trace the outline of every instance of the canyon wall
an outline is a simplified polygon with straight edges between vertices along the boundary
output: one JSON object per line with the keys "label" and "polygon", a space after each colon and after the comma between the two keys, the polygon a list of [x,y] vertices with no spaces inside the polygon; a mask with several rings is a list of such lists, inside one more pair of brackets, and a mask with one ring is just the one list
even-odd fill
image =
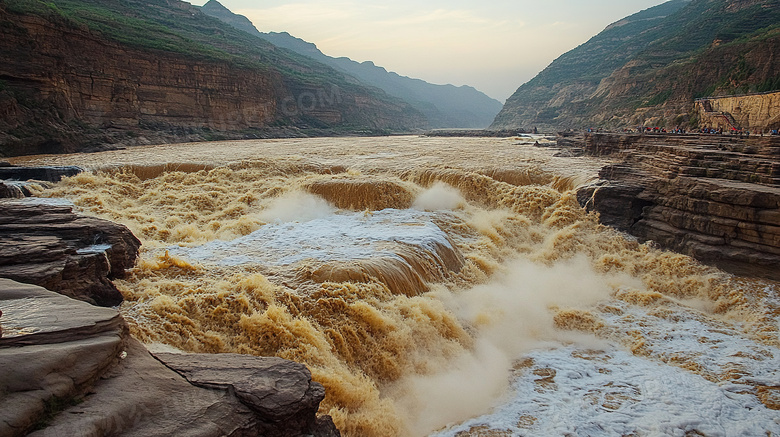
{"label": "canyon wall", "polygon": [[780,89],[780,56],[780,30],[776,26],[780,19],[780,4],[770,0],[703,0],[681,1],[674,0],[648,9],[614,23],[587,42],[561,56],[531,80],[521,86],[508,100],[490,128],[497,129],[524,127],[553,132],[569,129],[600,128],[615,130],[640,126],[695,129],[698,121],[693,101],[699,97],[776,91]]}
{"label": "canyon wall", "polygon": [[[130,49],[109,41],[102,40],[87,30],[65,27],[36,16],[17,16],[13,21],[3,20],[0,32],[3,48],[0,52],[0,78],[15,91],[2,99],[4,132],[9,146],[15,145],[8,155],[29,145],[8,137],[29,138],[26,131],[31,118],[51,118],[53,122],[77,129],[79,124],[87,124],[98,128],[131,129],[146,127],[211,128],[219,130],[235,130],[265,126],[275,118],[277,94],[284,91],[279,75],[274,72],[232,68],[225,64],[187,59],[176,55]],[[33,137],[32,142],[40,145],[27,153],[56,151],[57,145]],[[62,151],[75,151],[79,145],[66,141]],[[55,137],[55,144],[64,141]]]}
{"label": "canyon wall", "polygon": [[[233,132],[229,137],[240,138],[245,132],[272,129],[302,130],[309,129],[332,129],[336,133],[347,131],[406,131],[426,125],[424,117],[408,105],[346,79],[343,74],[310,60],[299,59],[259,39],[244,35],[234,37],[232,28],[200,13],[198,9],[181,2],[168,2],[185,5],[179,8],[163,5],[160,14],[172,14],[168,46],[154,47],[161,37],[149,38],[149,47],[143,47],[144,41],[124,43],[86,24],[53,14],[14,11],[0,3],[0,156],[81,151],[91,144],[111,143],[136,144],[139,136],[151,136],[150,142],[168,142],[154,136],[165,131],[175,140],[206,139],[218,132]],[[179,21],[189,19],[200,24],[189,35],[180,30]],[[149,13],[151,6],[135,1],[133,13]],[[155,29],[166,29],[145,16],[141,23]],[[246,54],[236,52],[236,46],[250,46],[257,40],[258,47],[248,47]],[[214,32],[202,38],[205,42],[187,40],[198,37],[198,32]],[[186,137],[197,132],[201,137]]]}
{"label": "canyon wall", "polygon": [[744,129],[756,132],[765,132],[780,129],[780,92],[770,92],[757,94],[743,95],[728,97],[715,97],[696,99],[696,110],[699,116],[699,126],[727,130],[733,129]]}

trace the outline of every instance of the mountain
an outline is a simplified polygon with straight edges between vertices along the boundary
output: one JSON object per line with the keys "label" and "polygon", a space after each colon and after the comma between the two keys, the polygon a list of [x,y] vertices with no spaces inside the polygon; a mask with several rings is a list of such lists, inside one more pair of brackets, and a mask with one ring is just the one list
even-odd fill
{"label": "mountain", "polygon": [[216,0],[210,0],[200,8],[205,13],[250,34],[259,36],[279,47],[285,48],[323,63],[355,77],[364,83],[381,89],[391,95],[409,103],[427,117],[430,128],[483,128],[488,126],[502,107],[501,103],[468,86],[438,85],[428,83],[422,80],[403,76],[380,67],[369,61],[360,63],[345,57],[335,58],[325,55],[313,44],[292,36],[288,33],[262,33],[245,17],[232,12]]}
{"label": "mountain", "polygon": [[0,0],[0,156],[41,153],[57,153],[99,149],[110,143],[116,146],[168,141],[362,133],[408,132],[428,126],[425,116],[409,104],[374,87],[364,85],[343,72],[238,30],[201,12],[198,8],[179,0]]}
{"label": "mountain", "polygon": [[610,25],[587,42],[561,56],[531,80],[520,87],[508,100],[490,128],[497,129],[535,126],[548,130],[590,127],[616,128],[649,125],[671,127],[696,125],[697,121],[693,107],[694,98],[777,89],[780,84],[780,4],[775,0],[673,0],[630,16]]}

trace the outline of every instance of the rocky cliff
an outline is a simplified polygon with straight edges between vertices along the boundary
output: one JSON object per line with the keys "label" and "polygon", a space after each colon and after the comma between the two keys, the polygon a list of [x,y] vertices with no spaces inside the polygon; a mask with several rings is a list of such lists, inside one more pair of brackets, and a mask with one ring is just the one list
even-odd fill
{"label": "rocky cliff", "polygon": [[619,162],[605,167],[600,171],[601,182],[580,189],[577,197],[583,206],[599,213],[602,222],[634,235],[642,241],[652,240],[663,247],[686,254],[734,273],[780,280],[780,137],[764,137],[743,138],[720,136],[701,136],[588,134],[580,141],[565,140],[566,148],[576,144],[587,154],[613,157]]}
{"label": "rocky cliff", "polygon": [[695,115],[693,104],[695,98],[757,91],[762,92],[780,88],[780,61],[776,55],[780,50],[780,5],[771,0],[675,0],[641,12],[614,23],[586,43],[561,56],[536,77],[519,88],[496,118],[491,128],[536,127],[548,130],[591,127],[618,128],[641,125],[669,127],[697,127],[699,119]]}
{"label": "rocky cliff", "polygon": [[695,100],[695,104],[700,126],[707,127],[728,131],[734,129],[746,129],[758,133],[768,132],[780,129],[780,92],[765,93],[727,97],[705,98]]}
{"label": "rocky cliff", "polygon": [[178,0],[135,0],[124,2],[100,2],[93,0],[62,0],[46,3],[35,0],[1,0],[0,5],[0,155],[68,152],[108,143],[136,144],[141,136],[166,131],[170,137],[188,139],[187,134],[206,138],[222,135],[260,135],[271,130],[329,129],[335,132],[364,131],[403,131],[424,126],[424,117],[413,108],[378,91],[360,85],[329,67],[277,48],[259,38],[245,34],[201,13],[198,9]]}
{"label": "rocky cliff", "polygon": [[258,31],[246,17],[233,13],[215,0],[209,0],[200,10],[252,35],[256,35],[276,45],[323,63],[352,76],[364,83],[381,89],[388,94],[403,100],[425,115],[429,128],[484,128],[488,126],[502,107],[501,103],[468,86],[438,85],[429,83],[419,79],[409,78],[387,70],[369,61],[360,63],[345,57],[336,58],[325,55],[315,45],[285,33],[267,33]]}

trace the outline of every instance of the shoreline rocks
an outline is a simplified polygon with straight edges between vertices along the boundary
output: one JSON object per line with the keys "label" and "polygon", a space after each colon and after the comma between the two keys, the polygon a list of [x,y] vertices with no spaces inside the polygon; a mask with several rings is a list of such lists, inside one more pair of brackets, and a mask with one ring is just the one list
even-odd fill
{"label": "shoreline rocks", "polygon": [[311,435],[325,437],[340,435],[329,415],[317,418],[316,413],[320,403],[325,398],[325,390],[322,385],[312,380],[311,373],[304,365],[276,357],[259,357],[236,354],[189,354],[155,353],[154,357],[166,366],[180,375],[196,387],[222,390],[233,394],[262,419],[258,425],[264,437],[279,437]]}
{"label": "shoreline rocks", "polygon": [[28,198],[17,200],[0,200],[0,277],[37,285],[80,300],[102,306],[116,306],[124,299],[110,280],[124,277],[125,271],[134,265],[141,243],[125,226],[104,220],[74,213],[72,205],[47,199]]}
{"label": "shoreline rocks", "polygon": [[[757,137],[747,138],[695,135],[632,135],[592,133],[574,142],[589,155],[613,157],[620,162],[603,167],[600,173],[601,181],[578,190],[578,200],[583,207],[599,213],[601,222],[637,237],[641,241],[652,240],[664,248],[685,254],[734,274],[780,280],[780,137]],[[572,139],[568,137],[564,143],[570,147]]]}
{"label": "shoreline rocks", "polygon": [[80,167],[74,166],[40,166],[36,167],[16,166],[4,161],[0,161],[0,199],[5,198],[22,198],[29,197],[33,195],[28,187],[29,181],[44,182],[59,182],[64,177],[68,177],[76,175],[83,171]]}
{"label": "shoreline rocks", "polygon": [[0,180],[13,181],[23,181],[32,180],[48,182],[60,182],[62,178],[74,176],[82,172],[82,168],[75,166],[39,166],[33,167],[9,165],[0,166]]}
{"label": "shoreline rocks", "polygon": [[[315,417],[324,391],[303,365],[276,358],[262,358],[237,355],[161,354],[178,373],[154,358],[139,342],[130,336],[125,322],[116,310],[96,307],[38,287],[0,278],[0,305],[3,309],[4,335],[0,341],[0,436],[123,435],[166,436],[170,435],[287,437],[309,435],[316,437],[336,437],[340,435],[328,416]],[[190,383],[180,373],[196,382]]]}

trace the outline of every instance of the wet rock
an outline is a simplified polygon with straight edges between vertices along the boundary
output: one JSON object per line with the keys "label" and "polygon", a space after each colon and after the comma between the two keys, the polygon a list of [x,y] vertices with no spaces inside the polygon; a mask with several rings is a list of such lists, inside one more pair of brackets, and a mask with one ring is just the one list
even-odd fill
{"label": "wet rock", "polygon": [[7,436],[22,435],[40,423],[59,400],[70,399],[78,395],[97,380],[118,358],[126,330],[125,323],[116,311],[93,306],[34,286],[22,284],[6,279],[0,279],[0,305],[3,309],[3,335],[0,341],[0,435]]}
{"label": "wet rock", "polygon": [[0,424],[0,436],[123,435],[143,435],[148,436],[181,435],[217,436],[226,435],[256,435],[256,416],[232,396],[194,387],[152,358],[141,344],[129,336],[125,322],[115,310],[97,307],[33,286],[0,278],[0,303],[5,311],[4,318],[5,336],[0,339]]}
{"label": "wet rock", "polygon": [[29,199],[0,201],[0,278],[9,278],[25,283],[35,284],[71,297],[101,306],[111,306],[119,304],[122,300],[121,294],[112,283],[110,279],[123,278],[126,269],[133,267],[141,243],[126,227],[108,221],[73,213],[71,205],[50,203],[45,200]]}
{"label": "wet rock", "polygon": [[15,189],[16,187],[10,185],[0,181],[0,198],[19,198],[24,197],[20,191],[20,190]]}
{"label": "wet rock", "polygon": [[586,209],[599,212],[601,222],[636,236],[641,241],[652,240],[664,248],[683,253],[736,274],[780,280],[780,157],[777,153],[780,139],[771,137],[744,139],[734,137],[588,134],[581,145],[591,155],[616,157],[623,162],[604,167],[600,172],[601,182],[578,190],[578,200]]}
{"label": "wet rock", "polygon": [[11,437],[27,435],[40,437],[82,435],[160,436],[183,435],[208,437],[227,436],[300,436],[335,437],[340,435],[327,415],[317,419],[315,415],[324,393],[321,385],[314,383],[305,367],[285,360],[244,356],[178,355],[168,360],[187,370],[195,385],[151,356],[141,344],[129,336],[127,326],[116,310],[93,306],[32,285],[23,284],[0,278],[0,304],[5,335],[0,340],[0,434]]}
{"label": "wet rock", "polygon": [[30,183],[21,181],[0,181],[0,198],[23,198],[33,196],[32,192],[29,187]]}
{"label": "wet rock", "polygon": [[7,180],[23,181],[32,180],[50,182],[58,182],[64,177],[74,176],[84,171],[80,167],[74,166],[47,166],[35,167],[13,166],[0,166],[0,179]]}
{"label": "wet rock", "polygon": [[159,353],[154,356],[167,366],[183,376],[191,383],[200,387],[221,389],[236,395],[240,400],[257,414],[261,421],[260,426],[264,436],[277,437],[308,435],[321,436],[340,435],[328,416],[317,419],[316,414],[320,402],[325,398],[325,391],[322,385],[312,380],[310,371],[303,365],[276,357],[258,357],[234,354],[177,354]]}

